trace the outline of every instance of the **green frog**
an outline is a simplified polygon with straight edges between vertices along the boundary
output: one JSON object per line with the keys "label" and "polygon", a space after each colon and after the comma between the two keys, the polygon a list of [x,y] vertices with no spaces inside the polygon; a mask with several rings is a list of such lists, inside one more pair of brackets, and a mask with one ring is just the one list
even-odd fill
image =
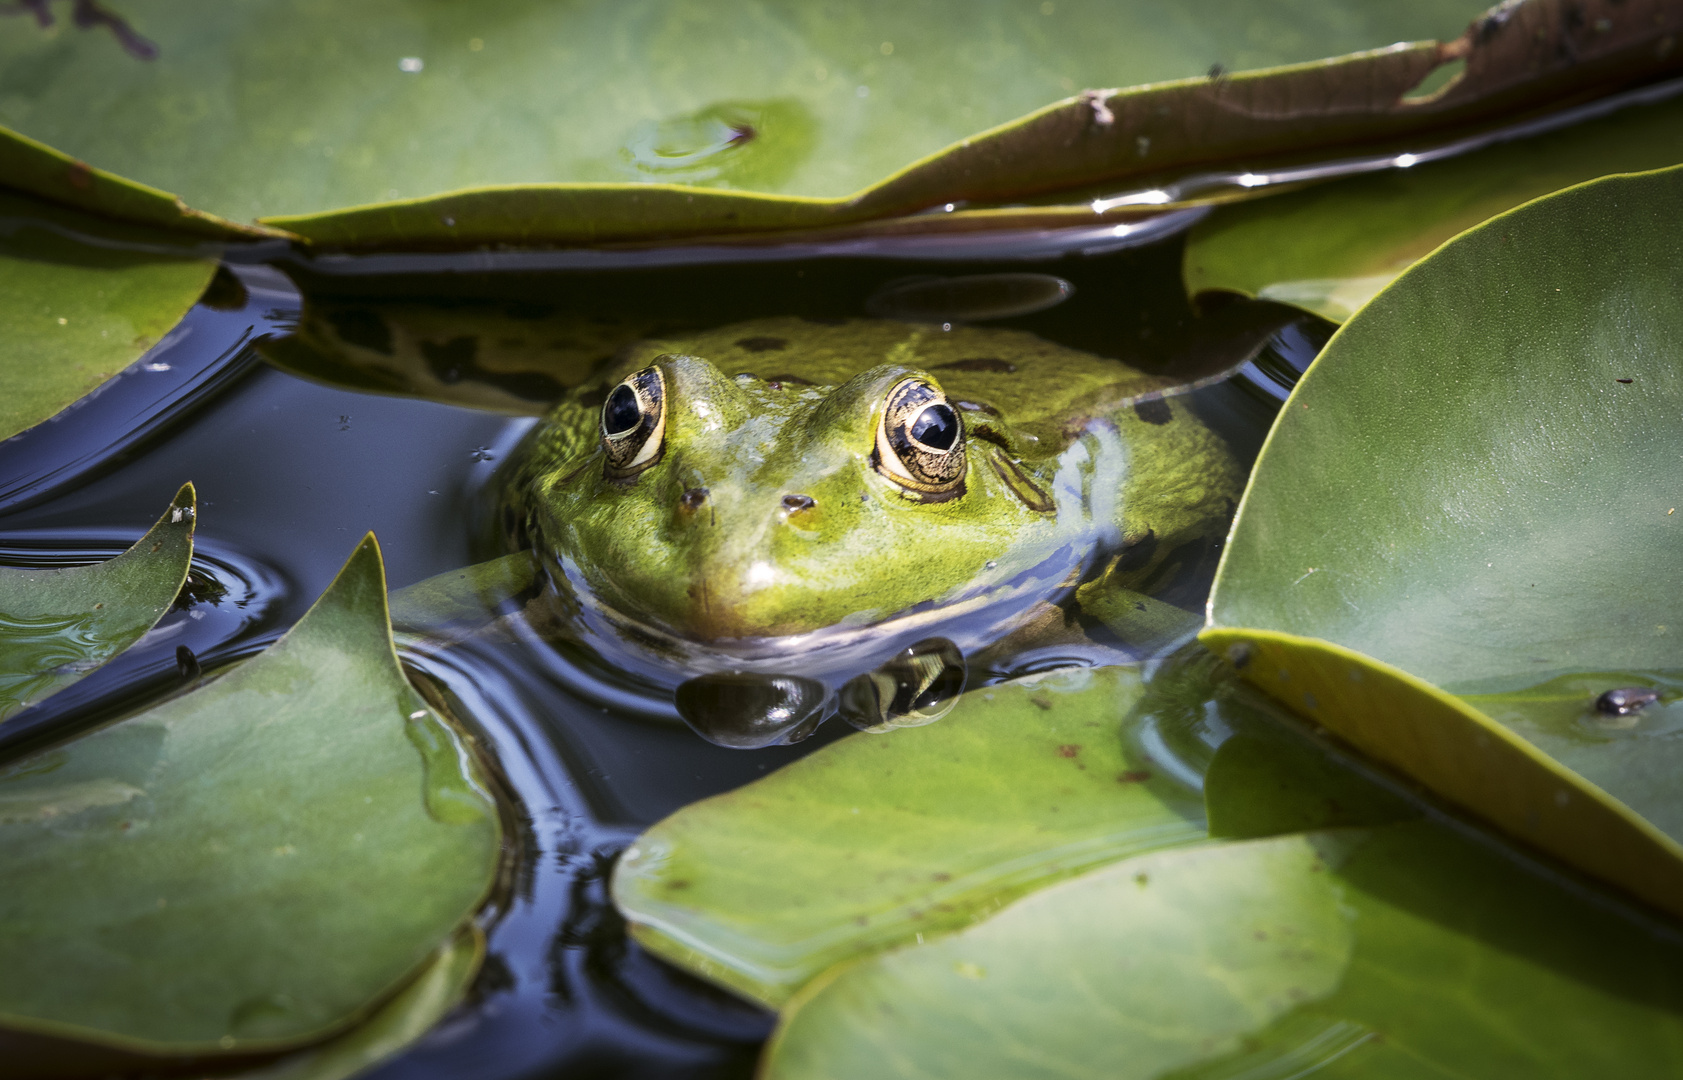
{"label": "green frog", "polygon": [[930,721],[963,689],[966,667],[1052,646],[1064,650],[1089,627],[1106,627],[1123,646],[1149,646],[1197,617],[1154,598],[1220,545],[1244,478],[1228,447],[1188,407],[1172,381],[1020,331],[868,319],[812,321],[788,316],[630,345],[597,381],[569,392],[531,433],[503,478],[505,517],[518,546],[530,545],[546,575],[546,632],[585,645],[614,669],[675,687],[679,713],[714,742],[746,746],[794,740],[837,711],[867,730]]}

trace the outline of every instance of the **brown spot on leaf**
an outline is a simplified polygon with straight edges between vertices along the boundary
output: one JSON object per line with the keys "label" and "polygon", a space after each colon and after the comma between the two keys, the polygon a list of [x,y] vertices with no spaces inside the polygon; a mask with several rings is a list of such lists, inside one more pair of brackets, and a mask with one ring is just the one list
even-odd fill
{"label": "brown spot on leaf", "polygon": [[90,166],[80,161],[75,161],[66,168],[66,181],[74,188],[85,191],[92,187],[92,171]]}
{"label": "brown spot on leaf", "polygon": [[1082,748],[1080,744],[1063,744],[1058,747],[1058,752],[1060,756],[1067,758],[1073,758],[1077,756]]}
{"label": "brown spot on leaf", "polygon": [[1118,774],[1117,779],[1118,783],[1137,783],[1146,781],[1150,779],[1152,774],[1148,771],[1142,770],[1129,770]]}

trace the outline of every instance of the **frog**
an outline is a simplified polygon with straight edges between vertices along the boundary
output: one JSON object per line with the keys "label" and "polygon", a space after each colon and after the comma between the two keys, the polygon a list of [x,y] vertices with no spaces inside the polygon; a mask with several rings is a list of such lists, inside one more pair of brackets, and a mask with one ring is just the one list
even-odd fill
{"label": "frog", "polygon": [[964,686],[967,668],[1051,646],[1062,655],[1092,627],[1109,628],[1122,647],[1185,630],[1198,616],[1155,597],[1220,546],[1244,478],[1226,441],[1198,417],[1177,381],[1014,329],[862,318],[816,320],[784,315],[638,341],[622,349],[596,378],[566,393],[525,438],[498,485],[506,542],[531,556],[546,584],[527,614],[550,635],[585,647],[609,667],[673,689],[679,713],[707,739],[734,747],[794,741],[837,712],[867,731],[933,721]]}

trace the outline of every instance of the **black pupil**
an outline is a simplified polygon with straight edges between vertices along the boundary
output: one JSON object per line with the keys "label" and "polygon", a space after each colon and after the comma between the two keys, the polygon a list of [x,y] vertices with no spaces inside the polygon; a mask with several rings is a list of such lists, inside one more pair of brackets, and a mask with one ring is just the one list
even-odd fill
{"label": "black pupil", "polygon": [[927,407],[920,412],[910,427],[911,437],[929,447],[943,451],[949,450],[956,442],[959,432],[958,418],[950,407],[940,402]]}
{"label": "black pupil", "polygon": [[636,394],[629,385],[621,384],[612,393],[604,405],[603,414],[603,426],[606,433],[613,435],[630,431],[636,427],[641,419],[641,411]]}

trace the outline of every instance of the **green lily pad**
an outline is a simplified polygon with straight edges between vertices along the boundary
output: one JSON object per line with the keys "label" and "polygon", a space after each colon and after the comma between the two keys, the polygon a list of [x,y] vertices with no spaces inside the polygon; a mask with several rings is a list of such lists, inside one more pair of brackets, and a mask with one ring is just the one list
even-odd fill
{"label": "green lily pad", "polygon": [[1225,290],[1296,306],[1341,323],[1404,269],[1458,233],[1526,201],[1600,176],[1653,169],[1683,162],[1683,100],[1637,106],[1557,132],[1450,159],[1372,174],[1274,197],[1219,207],[1190,232],[1182,273],[1189,292]]}
{"label": "green lily pad", "polygon": [[[1683,226],[1674,210],[1683,198],[1683,168],[1595,181],[1520,207],[1462,235],[1404,274],[1339,331],[1284,407],[1251,480],[1215,585],[1205,642],[1233,657],[1257,686],[1500,827],[1671,912],[1683,913],[1683,823],[1674,778],[1683,762],[1669,732],[1680,663],[1678,611],[1683,601],[1683,521],[1673,479],[1683,452],[1683,430],[1669,420],[1683,407]],[[1601,692],[1653,688],[1659,700],[1624,717],[1596,707]]]}
{"label": "green lily pad", "polygon": [[612,893],[640,942],[658,954],[767,1004],[779,1004],[816,974],[842,959],[965,925],[1018,896],[1107,861],[1203,838],[1199,798],[1154,774],[1147,758],[1123,748],[1118,726],[1142,688],[1136,668],[1063,671],[971,692],[940,723],[873,736],[857,735],[816,752],[747,787],[687,807],[645,832],[619,861]]}
{"label": "green lily pad", "polygon": [[955,142],[1089,86],[1133,85],[1203,75],[1214,63],[1236,70],[1304,61],[1427,37],[1454,38],[1484,5],[1468,0],[1441,0],[1410,6],[1320,0],[1311,6],[1224,3],[1216,9],[1164,14],[1156,5],[1103,6],[1064,0],[1045,12],[1035,4],[955,9],[877,2],[836,14],[801,4],[598,3],[563,7],[515,0],[487,7],[422,9],[386,2],[347,11],[319,0],[281,0],[231,7],[205,0],[126,11],[135,32],[157,45],[153,60],[126,54],[115,36],[60,25],[45,33],[28,18],[0,22],[0,124],[231,219],[310,213],[476,186],[560,181],[710,184],[796,195],[842,196]]}
{"label": "green lily pad", "polygon": [[[1430,35],[1448,38],[1478,11],[1464,0],[1402,6],[1318,0],[1314,8],[1239,6],[1166,18],[1156,6],[1125,13],[1080,3],[980,12],[884,5],[839,19],[799,6],[704,12],[681,0],[651,0],[633,17],[616,4],[564,10],[532,3],[398,16],[374,6],[351,20],[304,0],[276,0],[253,6],[178,5],[149,12],[140,30],[160,47],[155,59],[125,58],[104,35],[53,36],[17,19],[0,26],[0,65],[28,75],[0,85],[0,122],[233,219],[253,216],[320,243],[344,246],[467,246],[490,243],[583,243],[832,226],[902,215],[947,202],[995,203],[1181,174],[1241,159],[1248,163],[1495,121],[1514,110],[1607,91],[1657,76],[1683,63],[1664,43],[1674,30],[1664,9],[1647,16],[1610,1],[1531,0],[1502,8],[1450,43],[1389,44]],[[18,136],[19,186],[62,194],[67,161]],[[986,212],[962,211],[912,228],[997,228]],[[1455,64],[1465,70],[1431,94],[1415,91]],[[1151,211],[1145,203],[1102,209],[1123,220]],[[1132,84],[1129,91],[1077,89]]]}
{"label": "green lily pad", "polygon": [[[1150,84],[1111,65],[1101,82],[1135,84],[1126,90],[1089,90],[937,150],[851,196],[842,194],[902,163],[855,151],[849,161],[874,167],[851,174],[849,186],[802,186],[800,169],[771,195],[709,191],[684,186],[569,183],[487,187],[339,211],[269,216],[264,221],[320,243],[342,246],[443,246],[505,242],[585,243],[837,226],[904,215],[946,203],[1015,203],[1026,197],[1080,202],[1080,222],[1133,218],[1175,198],[1165,193],[1112,206],[1092,196],[1241,161],[1244,168],[1335,152],[1342,145],[1428,136],[1435,130],[1498,122],[1514,110],[1615,89],[1671,70],[1683,62],[1666,43],[1673,16],[1657,9],[1649,19],[1607,0],[1585,7],[1574,0],[1530,0],[1494,10],[1451,43],[1427,41],[1228,75],[1219,64],[1200,76]],[[901,224],[922,230],[1000,227],[994,211],[963,211]],[[950,89],[960,64],[918,68]],[[1433,94],[1417,94],[1439,70],[1465,68]],[[820,120],[815,161],[833,162],[823,136],[827,118]],[[1136,42],[1138,27],[1110,12],[1109,27],[1128,29]],[[897,141],[871,126],[876,151]],[[1013,84],[991,68],[984,81],[1001,88]],[[1256,29],[1254,7],[1232,23]],[[949,26],[928,40],[963,41]],[[969,12],[959,23],[984,29],[989,23]],[[901,132],[916,129],[916,117],[897,116]],[[1072,57],[1089,44],[1066,41],[1063,53]],[[929,94],[903,97],[921,113]],[[990,93],[977,86],[966,100],[985,101]],[[1322,12],[1318,26],[1334,26],[1333,12]],[[1127,47],[1120,40],[1108,43],[1114,55]],[[1222,23],[1203,12],[1205,29]]]}
{"label": "green lily pad", "polygon": [[1150,1077],[1239,1045],[1241,1037],[1288,1013],[1299,1001],[1332,993],[1350,960],[1353,930],[1324,864],[1343,855],[1338,838],[1293,837],[1143,855],[1038,892],[982,923],[933,943],[866,960],[814,985],[792,1002],[768,1050],[769,1078],[832,1076]]}
{"label": "green lily pad", "polygon": [[92,167],[42,143],[0,127],[0,178],[8,188],[60,204],[119,220],[170,229],[216,239],[244,239],[259,236],[282,236],[279,231],[255,225],[243,225],[190,209],[177,197]]}
{"label": "green lily pad", "polygon": [[192,558],[196,500],[192,484],[182,486],[159,521],[124,554],[91,566],[56,569],[0,568],[0,722],[75,682],[140,639],[170,609],[186,578]]}
{"label": "green lily pad", "polygon": [[1036,893],[982,923],[938,941],[873,957],[821,977],[790,1004],[770,1045],[764,1075],[773,1080],[826,1076],[914,1077],[976,1075],[1005,1078],[1171,1077],[1175,1080],[1232,1080],[1237,1077],[1514,1076],[1668,1076],[1683,1064],[1683,945],[1672,930],[1591,896],[1444,824],[1421,822],[1179,849],[1139,856]]}
{"label": "green lily pad", "polygon": [[242,1054],[314,1043],[351,1026],[414,978],[486,896],[500,861],[498,816],[458,738],[405,680],[390,642],[379,548],[370,536],[304,618],[274,646],[193,693],[0,769],[0,851],[12,877],[30,884],[0,898],[0,1026],[158,1054]]}
{"label": "green lily pad", "polygon": [[322,1044],[294,1053],[271,1065],[236,1075],[229,1080],[346,1080],[411,1044],[434,1026],[466,993],[482,962],[485,950],[484,936],[477,926],[467,923],[437,951],[420,974],[361,1023],[349,1031]]}
{"label": "green lily pad", "polygon": [[389,598],[392,625],[396,628],[409,631],[423,631],[442,636],[473,629],[490,622],[506,611],[517,597],[532,590],[538,582],[540,569],[531,551],[524,550],[481,563],[436,575],[394,591]]}
{"label": "green lily pad", "polygon": [[[200,298],[216,269],[217,259],[157,231],[101,221],[73,211],[0,191],[0,219],[11,219],[0,233],[0,323],[7,343],[0,356],[0,441],[51,417],[112,378],[160,340]],[[101,237],[98,244],[80,239],[89,235]]]}
{"label": "green lily pad", "polygon": [[[663,932],[641,934],[667,956],[742,990],[743,978],[719,973],[725,949],[765,956],[768,934],[803,920],[828,931],[830,968],[809,965],[806,985],[782,1002],[783,1020],[761,1067],[768,1079],[819,1076],[1172,1077],[1177,1080],[1296,1075],[1317,1067],[1330,1076],[1666,1075],[1676,1067],[1683,1033],[1683,944],[1673,931],[1440,816],[1424,817],[1418,800],[1271,704],[1196,645],[1175,655],[1100,722],[1158,799],[1192,826],[1171,843],[1143,847],[1077,877],[1047,875],[960,920],[921,922],[922,934],[876,941],[854,920],[878,890],[903,897],[928,888],[881,851],[922,849],[925,873],[967,854],[976,836],[911,813],[927,784],[953,815],[974,815],[982,840],[1038,822],[1044,851],[1066,842],[1057,818],[1078,804],[1034,799],[1065,779],[1036,767],[1035,729],[1068,717],[1085,724],[1127,669],[1037,707],[1012,683],[972,693],[941,723],[880,738],[854,737],[807,758],[822,769],[802,775],[800,762],[721,800],[682,810],[636,844],[688,836],[690,851],[627,855],[614,895],[635,910],[664,886],[663,919],[693,931],[712,952],[674,950]],[[1010,755],[1021,781],[1003,788],[978,768]],[[930,754],[915,749],[948,724],[971,729]],[[826,827],[830,802],[861,826],[842,835]],[[1207,839],[1185,797],[1201,791],[1211,828]],[[1150,822],[1139,803],[1115,807],[1116,822]],[[785,835],[778,861],[759,854],[762,836]],[[828,882],[831,893],[782,885],[789,878]],[[1100,746],[1091,735],[1074,761]],[[734,898],[716,886],[736,879]]]}

